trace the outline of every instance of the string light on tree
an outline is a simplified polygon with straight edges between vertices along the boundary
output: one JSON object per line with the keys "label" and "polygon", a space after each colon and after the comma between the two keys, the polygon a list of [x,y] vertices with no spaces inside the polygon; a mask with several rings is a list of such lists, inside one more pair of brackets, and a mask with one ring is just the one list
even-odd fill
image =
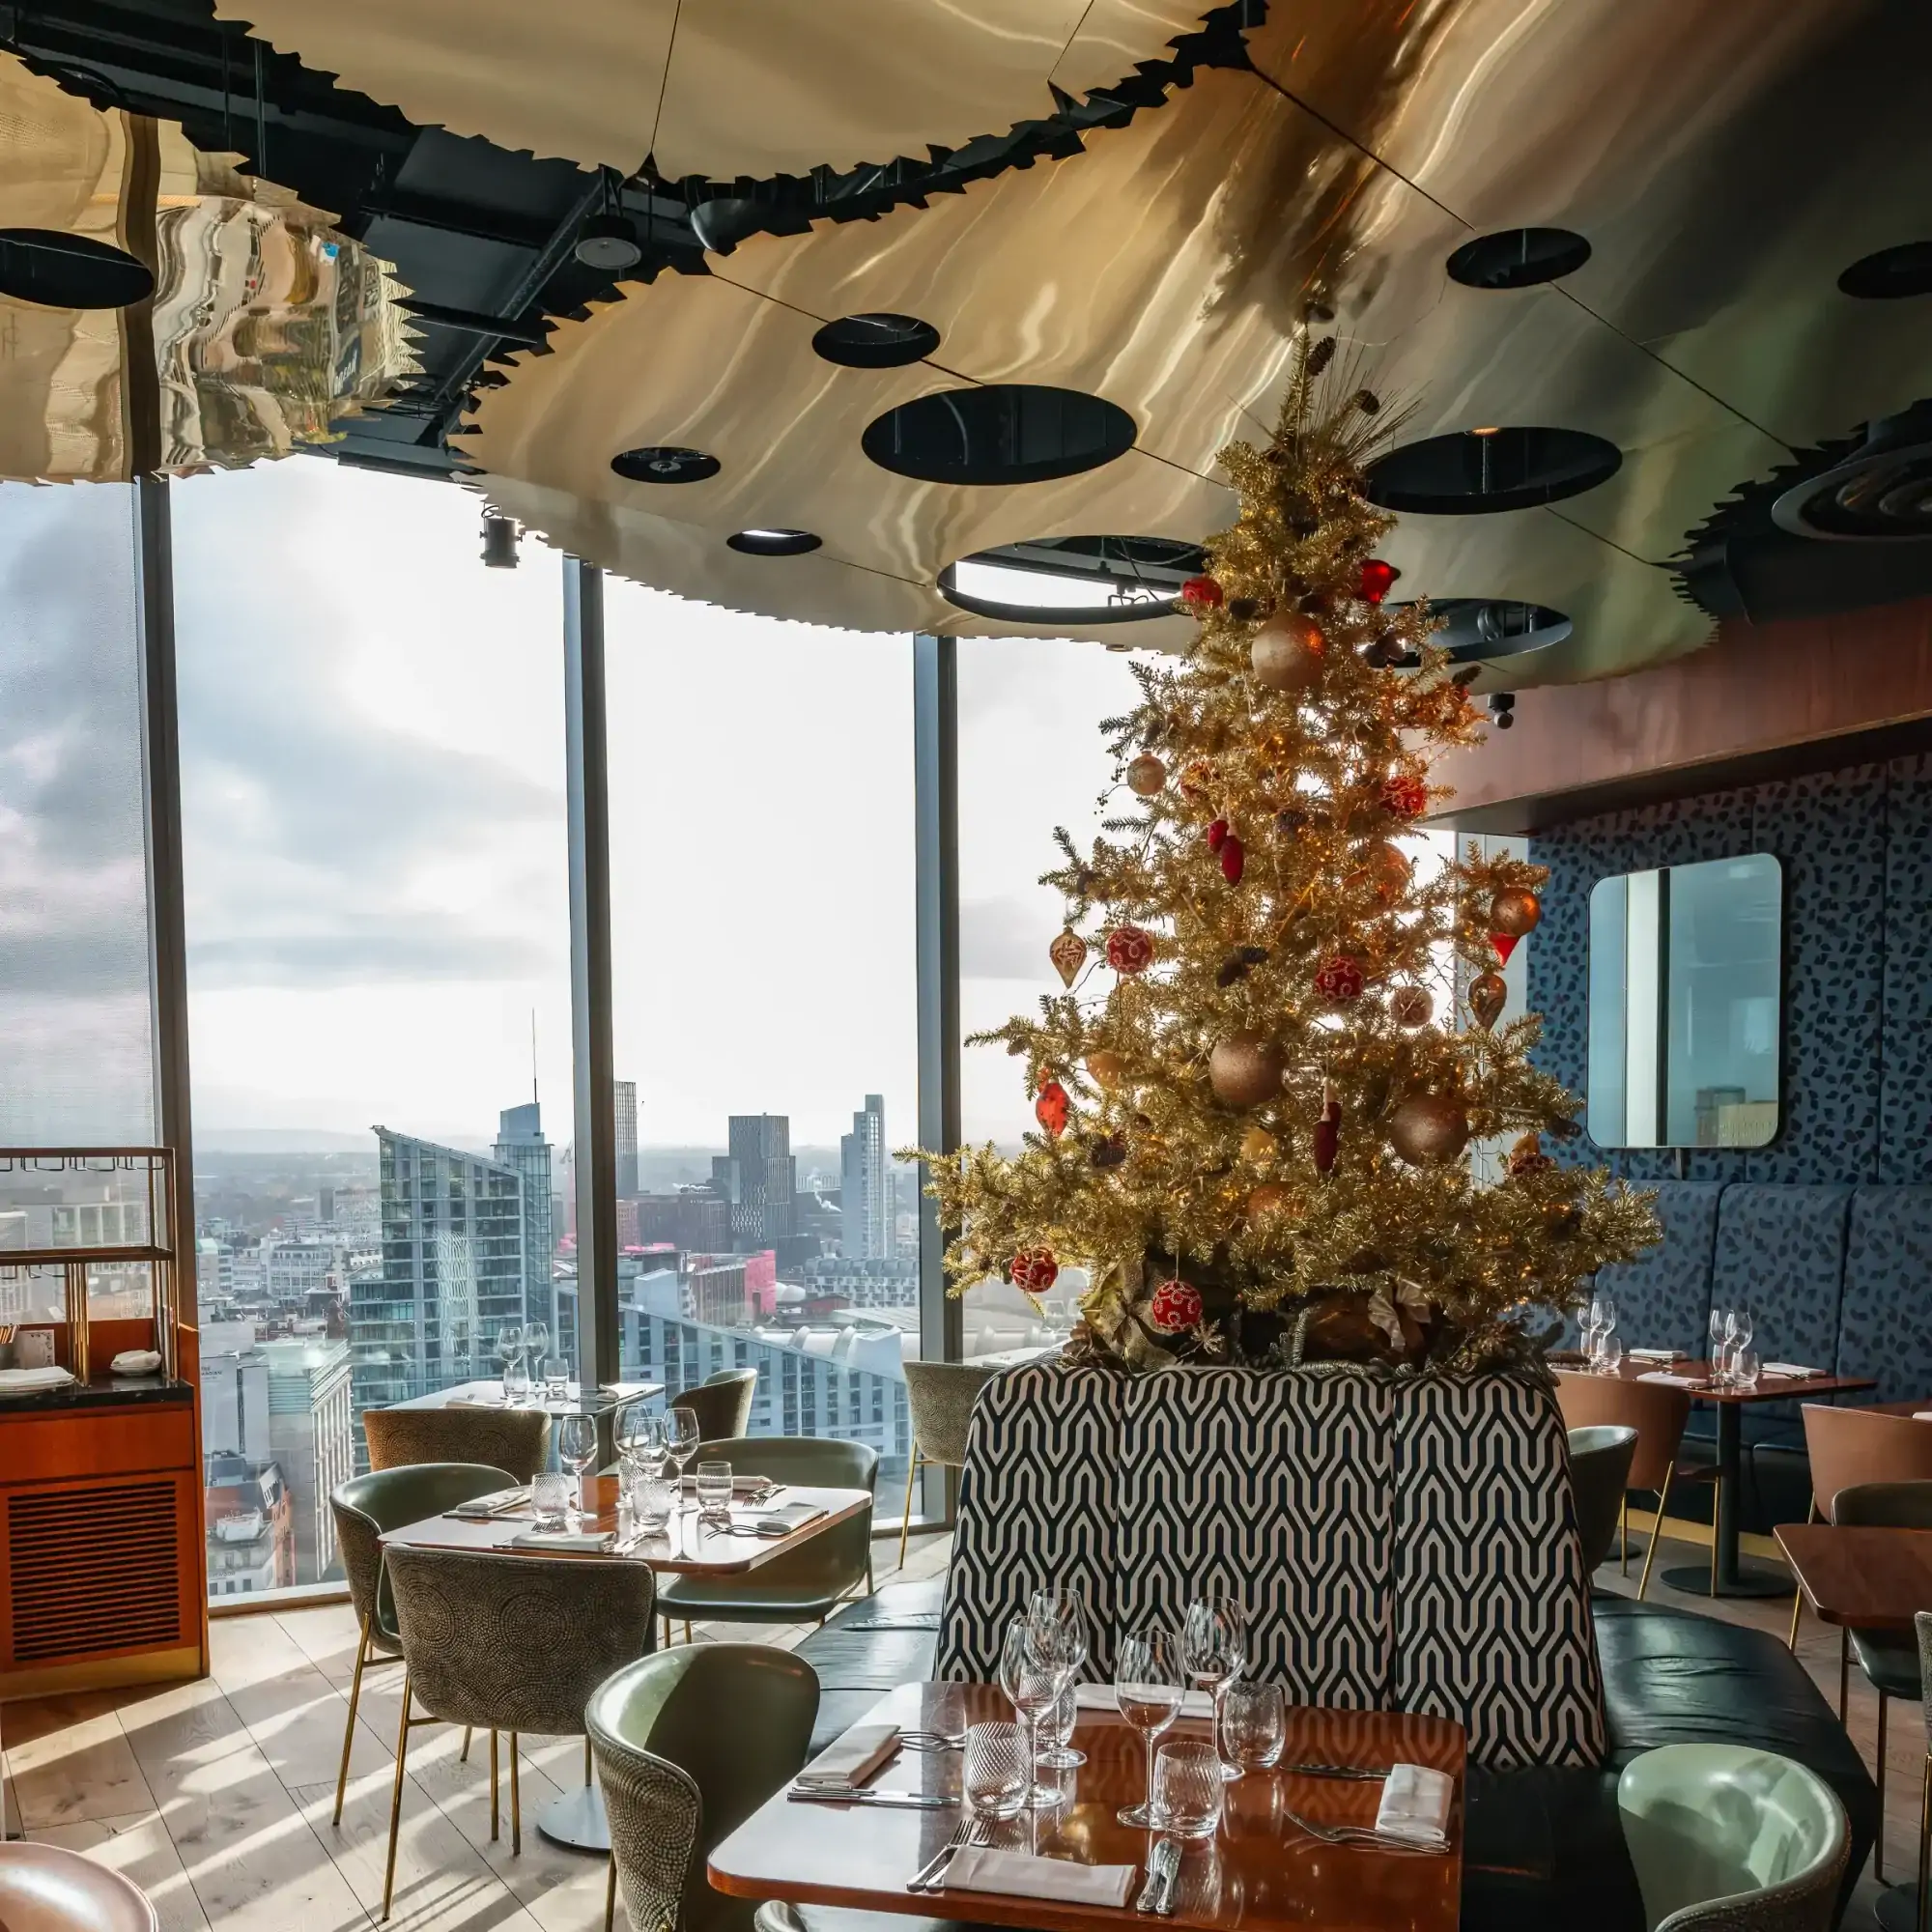
{"label": "string light on tree", "polygon": [[[1076,1258],[1090,1275],[1080,1345],[1136,1372],[1194,1361],[1381,1360],[1458,1371],[1520,1359],[1531,1347],[1515,1313],[1526,1299],[1567,1304],[1600,1265],[1632,1259],[1656,1234],[1647,1205],[1601,1173],[1544,1155],[1541,1143],[1575,1140],[1577,1102],[1529,1060],[1537,1020],[1503,1021],[1496,960],[1538,924],[1540,867],[1473,851],[1434,868],[1414,865],[1400,842],[1432,808],[1432,760],[1480,737],[1481,714],[1438,645],[1425,602],[1388,602],[1399,573],[1377,554],[1394,521],[1366,501],[1361,464],[1405,419],[1338,361],[1332,339],[1303,339],[1273,438],[1222,452],[1241,508],[1180,597],[1198,631],[1185,659],[1134,665],[1139,703],[1104,724],[1126,806],[1087,851],[1057,833],[1062,861],[1044,881],[1065,899],[1065,989],[990,1035],[1023,1059],[1029,1093],[1064,1098],[1067,1117],[1008,1157],[989,1146],[925,1158],[943,1225],[960,1230],[946,1258],[955,1293],[987,1277],[1031,1287],[1055,1257]],[[1518,1145],[1499,1182],[1478,1186],[1466,1150],[1499,1135]],[[1447,958],[1479,1024],[1461,1030]],[[1076,1130],[1066,1068],[1084,1068]],[[1082,972],[1096,952],[1111,972]]]}

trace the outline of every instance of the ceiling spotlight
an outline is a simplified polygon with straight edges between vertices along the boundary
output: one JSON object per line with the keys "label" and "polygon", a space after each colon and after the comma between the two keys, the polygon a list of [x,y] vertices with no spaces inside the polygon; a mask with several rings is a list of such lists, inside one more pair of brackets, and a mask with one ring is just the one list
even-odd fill
{"label": "ceiling spotlight", "polygon": [[1471,436],[1483,437],[1492,437],[1499,434],[1500,426],[1492,425],[1473,428],[1468,432]]}
{"label": "ceiling spotlight", "polygon": [[618,273],[633,268],[641,262],[643,251],[633,223],[620,213],[609,211],[592,213],[582,224],[573,247],[575,258],[584,266],[605,273]]}
{"label": "ceiling spotlight", "polygon": [[492,511],[485,511],[481,530],[482,545],[481,561],[487,567],[498,569],[515,569],[519,564],[518,545],[519,531],[515,521]]}
{"label": "ceiling spotlight", "polygon": [[1491,717],[1496,730],[1505,730],[1511,728],[1515,723],[1514,710],[1516,702],[1515,695],[1506,691],[1491,694],[1488,702]]}
{"label": "ceiling spotlight", "polygon": [[755,527],[742,530],[726,538],[726,546],[744,554],[767,556],[785,556],[802,554],[820,548],[821,540],[816,534],[799,529],[776,527]]}

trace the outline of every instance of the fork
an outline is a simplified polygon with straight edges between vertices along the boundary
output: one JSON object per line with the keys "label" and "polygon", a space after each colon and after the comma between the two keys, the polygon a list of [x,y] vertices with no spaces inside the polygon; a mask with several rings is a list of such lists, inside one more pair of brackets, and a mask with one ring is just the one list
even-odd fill
{"label": "fork", "polygon": [[903,1748],[917,1752],[934,1752],[964,1749],[964,1738],[934,1730],[915,1728],[901,1731],[899,1741]]}
{"label": "fork", "polygon": [[1282,1815],[1292,1824],[1321,1842],[1334,1845],[1358,1845],[1391,1852],[1435,1856],[1446,1852],[1448,1845],[1428,1845],[1369,1828],[1354,1826],[1322,1826],[1308,1820],[1284,1806]]}
{"label": "fork", "polygon": [[946,1874],[958,1851],[968,1847],[982,1847],[990,1841],[992,1823],[984,1817],[974,1816],[961,1820],[946,1845],[906,1884],[908,1892],[922,1893],[934,1892],[943,1889]]}

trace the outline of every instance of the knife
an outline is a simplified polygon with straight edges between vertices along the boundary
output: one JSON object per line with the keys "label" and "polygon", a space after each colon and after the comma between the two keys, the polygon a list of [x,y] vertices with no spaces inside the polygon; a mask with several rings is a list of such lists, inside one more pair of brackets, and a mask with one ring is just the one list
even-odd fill
{"label": "knife", "polygon": [[788,1788],[787,1796],[793,1800],[848,1804],[875,1805],[903,1808],[935,1809],[957,1805],[959,1799],[942,1795],[891,1790],[874,1792],[801,1789],[795,1785]]}
{"label": "knife", "polygon": [[1282,1764],[1276,1768],[1282,1773],[1291,1775],[1367,1781],[1382,1781],[1388,1774],[1386,1770],[1315,1762]]}

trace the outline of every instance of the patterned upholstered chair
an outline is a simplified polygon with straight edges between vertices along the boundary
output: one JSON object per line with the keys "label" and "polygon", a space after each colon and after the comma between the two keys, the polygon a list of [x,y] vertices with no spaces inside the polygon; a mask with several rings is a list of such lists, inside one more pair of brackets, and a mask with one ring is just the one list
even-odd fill
{"label": "patterned upholstered chair", "polygon": [[[870,1507],[813,1537],[793,1551],[742,1576],[706,1580],[683,1577],[668,1577],[660,1592],[660,1608],[667,1619],[779,1624],[824,1618],[849,1592],[871,1585]],[[707,1450],[741,1472],[761,1472],[786,1484],[872,1491],[875,1482],[878,1455],[865,1444],[805,1437],[749,1437],[706,1443]]]}
{"label": "patterned upholstered chair", "polygon": [[1576,1515],[1584,1569],[1590,1575],[1606,1560],[1616,1538],[1627,1497],[1629,1473],[1638,1438],[1634,1428],[1601,1425],[1567,1430]]}
{"label": "patterned upholstered chair", "polygon": [[973,1405],[981,1389],[997,1371],[962,1364],[907,1360],[904,1370],[913,1438],[902,1521],[899,1566],[903,1570],[907,1554],[912,1499],[918,1471],[925,1465],[964,1468]]}
{"label": "patterned upholstered chair", "polygon": [[1843,1806],[1824,1779],[1788,1758],[1733,1745],[1678,1745],[1642,1753],[1624,1769],[1618,1783],[1618,1804],[1630,1856],[1637,1875],[1649,1932],[1832,1932],[1837,1916],[1839,1885],[1848,1855],[1849,1830]]}
{"label": "patterned upholstered chair", "polygon": [[368,1663],[399,1661],[402,1652],[380,1543],[383,1533],[421,1520],[477,1497],[512,1486],[510,1472],[489,1465],[445,1463],[412,1464],[354,1479],[331,1492],[330,1506],[359,1634],[348,1709],[332,1823],[340,1826],[363,1672]]}
{"label": "patterned upholstered chair", "polygon": [[757,1378],[757,1370],[747,1369],[723,1372],[674,1397],[670,1406],[688,1409],[697,1416],[701,1442],[708,1444],[727,1438],[743,1437],[749,1426]]}
{"label": "patterned upholstered chair", "polygon": [[[1873,1849],[1873,1877],[1882,1880],[1889,1699],[1896,1697],[1921,1701],[1925,1690],[1919,1665],[1919,1649],[1916,1638],[1893,1631],[1853,1631],[1849,1633],[1850,1649],[1878,1697],[1874,1774],[1879,1803],[1879,1822]],[[1832,1520],[1835,1524],[1932,1530],[1932,1481],[1871,1482],[1839,1489],[1833,1500]],[[1848,1675],[1841,1652],[1840,1720],[1844,1720]]]}
{"label": "patterned upholstered chair", "polygon": [[784,1651],[760,1645],[721,1643],[683,1647],[632,1662],[603,1684],[590,1700],[584,1719],[605,1796],[612,1846],[611,1900],[621,1883],[630,1923],[640,1932],[750,1932],[755,1903],[719,1893],[706,1883],[705,1864],[711,1850],[803,1768],[818,1700],[818,1682],[810,1667]]}
{"label": "patterned upholstered chair", "polygon": [[497,1813],[497,1731],[508,1732],[513,1853],[520,1851],[519,1734],[585,1735],[584,1709],[604,1680],[653,1649],[655,1593],[653,1573],[641,1563],[530,1558],[504,1552],[398,1547],[386,1551],[385,1566],[406,1671],[396,1752],[383,1914],[389,1915],[410,1730],[426,1721],[445,1721],[492,1730],[492,1825]]}
{"label": "patterned upholstered chair", "polygon": [[515,1483],[527,1483],[548,1464],[552,1419],[542,1411],[445,1406],[434,1408],[390,1407],[364,1411],[363,1423],[372,1472],[408,1464],[436,1463],[486,1464],[506,1471]]}

